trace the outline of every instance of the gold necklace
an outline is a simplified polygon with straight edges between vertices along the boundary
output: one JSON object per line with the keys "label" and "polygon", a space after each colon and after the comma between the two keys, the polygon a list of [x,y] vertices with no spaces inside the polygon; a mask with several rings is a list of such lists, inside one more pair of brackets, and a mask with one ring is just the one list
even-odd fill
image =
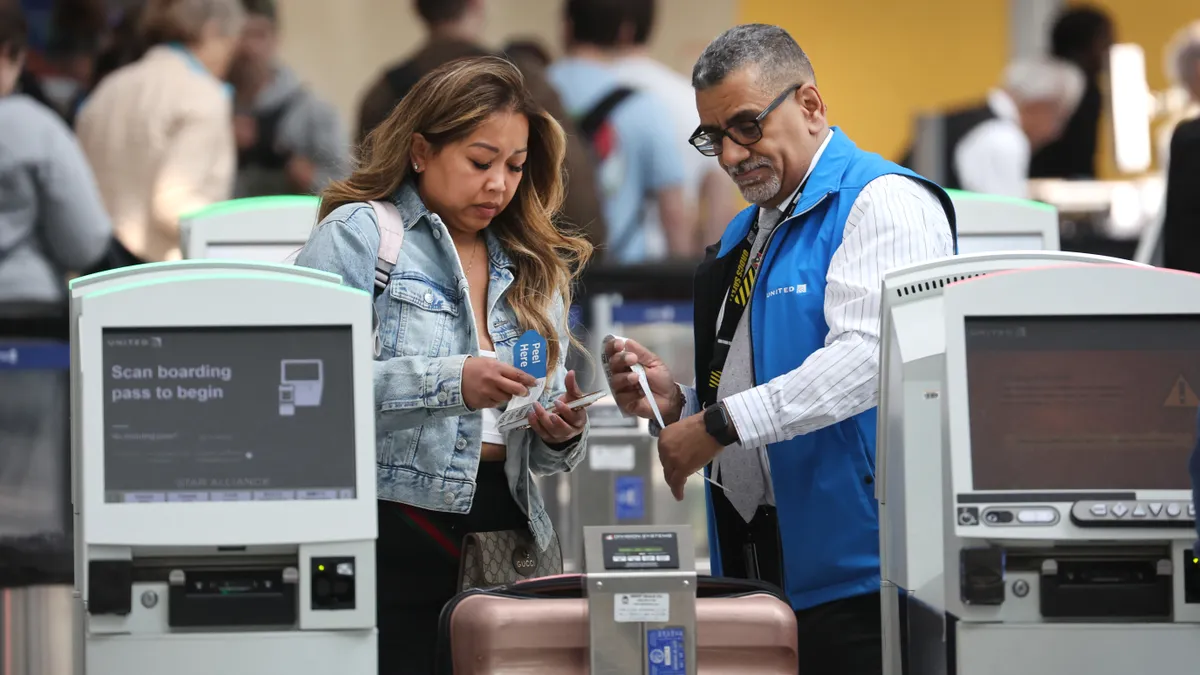
{"label": "gold necklace", "polygon": [[471,252],[470,258],[467,266],[465,270],[465,276],[467,276],[469,282],[469,275],[473,267],[475,260],[479,242],[478,236],[473,244]]}

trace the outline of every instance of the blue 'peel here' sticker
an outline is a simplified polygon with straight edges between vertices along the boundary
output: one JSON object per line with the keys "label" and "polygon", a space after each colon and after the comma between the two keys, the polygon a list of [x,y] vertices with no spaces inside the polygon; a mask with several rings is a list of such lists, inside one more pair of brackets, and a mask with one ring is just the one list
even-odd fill
{"label": "blue 'peel here' sticker", "polygon": [[537,379],[545,378],[547,374],[546,354],[547,350],[546,340],[540,334],[533,330],[528,330],[518,339],[513,351],[514,366]]}
{"label": "blue 'peel here' sticker", "polygon": [[647,675],[686,675],[685,639],[683,627],[667,627],[667,628],[647,630],[647,650],[648,666]]}

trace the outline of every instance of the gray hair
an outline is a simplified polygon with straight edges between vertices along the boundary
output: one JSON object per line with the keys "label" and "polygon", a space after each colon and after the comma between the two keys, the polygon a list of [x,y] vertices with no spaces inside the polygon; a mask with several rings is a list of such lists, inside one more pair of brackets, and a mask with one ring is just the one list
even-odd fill
{"label": "gray hair", "polygon": [[206,24],[215,22],[222,36],[233,37],[240,33],[245,20],[246,11],[241,0],[149,0],[142,11],[140,26],[144,39],[151,44],[174,42],[191,43],[199,39]]}
{"label": "gray hair", "polygon": [[1179,30],[1172,38],[1165,50],[1166,57],[1165,68],[1168,79],[1174,86],[1189,87],[1200,64],[1200,21],[1196,21]]}
{"label": "gray hair", "polygon": [[730,28],[710,43],[696,62],[692,75],[692,85],[697,90],[704,90],[719,84],[732,73],[751,66],[758,68],[760,84],[770,89],[769,93],[776,94],[775,90],[794,84],[815,82],[815,75],[809,58],[788,32],[778,26],[763,24],[745,24]]}
{"label": "gray hair", "polygon": [[1081,69],[1072,63],[1061,59],[1046,57],[1017,60],[1008,66],[1004,73],[1004,89],[1019,102],[1058,102],[1070,115],[1078,106],[1086,86],[1086,79]]}

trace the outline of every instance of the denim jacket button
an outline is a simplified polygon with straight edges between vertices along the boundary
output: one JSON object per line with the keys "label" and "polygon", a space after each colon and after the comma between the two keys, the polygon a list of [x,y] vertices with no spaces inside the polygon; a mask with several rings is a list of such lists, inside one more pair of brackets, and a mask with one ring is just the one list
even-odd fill
{"label": "denim jacket button", "polygon": [[459,450],[464,450],[467,446],[467,441],[463,438],[459,438],[454,446]]}
{"label": "denim jacket button", "polygon": [[441,236],[441,231],[437,229],[434,229],[432,233],[433,236],[435,240],[440,240]]}
{"label": "denim jacket button", "polygon": [[439,401],[444,403],[447,400],[448,396],[447,392],[444,390],[439,392],[437,397]]}
{"label": "denim jacket button", "polygon": [[446,492],[443,497],[443,500],[446,505],[452,505],[455,500],[455,495],[450,492]]}

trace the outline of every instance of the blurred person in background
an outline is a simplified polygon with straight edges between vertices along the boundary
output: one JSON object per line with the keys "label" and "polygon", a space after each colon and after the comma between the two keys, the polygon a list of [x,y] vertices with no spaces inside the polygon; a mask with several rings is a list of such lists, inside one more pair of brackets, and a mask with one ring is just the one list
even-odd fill
{"label": "blurred person in background", "polygon": [[1180,123],[1200,116],[1200,21],[1196,21],[1179,30],[1172,38],[1165,48],[1165,70],[1171,86],[1183,99],[1181,108],[1177,110],[1170,110],[1170,116],[1161,125],[1157,133],[1157,148],[1160,166],[1165,172],[1169,164],[1171,142],[1176,128]]}
{"label": "blurred person in background", "polygon": [[[384,121],[420,78],[443,64],[459,59],[492,55],[482,44],[486,22],[485,0],[413,0],[416,11],[425,23],[429,33],[427,41],[409,58],[388,68],[366,93],[360,108],[358,139],[361,144],[370,131]],[[563,127],[567,137],[565,168],[568,176],[568,192],[559,218],[581,231],[592,244],[602,246],[607,236],[607,228],[595,183],[592,158],[554,89],[548,83],[540,56],[532,58],[518,50],[508,58],[518,66],[532,95]],[[597,248],[597,260],[604,256],[603,248]]]}
{"label": "blurred person in background", "polygon": [[[699,258],[700,247],[695,225],[684,197],[685,171],[670,109],[650,92],[637,91],[621,82],[611,64],[624,43],[631,42],[636,29],[636,8],[643,0],[566,0],[564,16],[567,53],[547,71],[566,108],[590,143],[597,173],[598,187],[608,225],[606,259],[625,264],[648,262],[668,257]],[[646,220],[649,211],[657,211],[657,222]]]}
{"label": "blurred person in background", "polygon": [[1077,5],[1064,10],[1054,24],[1051,35],[1051,56],[1071,62],[1083,71],[1085,87],[1079,103],[1057,139],[1036,151],[1030,162],[1029,177],[1034,178],[1060,178],[1093,179],[1097,176],[1096,162],[1099,122],[1103,106],[1101,82],[1108,70],[1109,52],[1115,40],[1115,30],[1112,18],[1103,10],[1089,5]]}
{"label": "blurred person in background", "polygon": [[943,187],[1028,199],[1031,153],[1059,138],[1078,105],[1086,86],[1084,74],[1070,62],[1049,57],[1016,61],[1006,68],[1001,87],[991,91],[983,105],[949,114],[946,119],[947,178]]}
{"label": "blurred person in background", "polygon": [[332,180],[343,178],[350,169],[350,146],[336,109],[303,85],[296,73],[281,62],[278,53],[279,19],[275,0],[242,0],[247,15],[241,43],[230,73],[230,80],[235,86],[235,136],[238,147],[238,170],[234,196],[243,197],[283,194],[316,194]]}
{"label": "blurred person in background", "polygon": [[84,98],[93,85],[98,57],[111,41],[107,10],[104,0],[56,0],[46,60],[47,70],[40,77],[41,84],[58,112],[72,126]]}
{"label": "blurred person in background", "polygon": [[143,56],[146,50],[140,28],[141,13],[144,3],[139,0],[126,5],[116,13],[110,40],[97,58],[93,78],[90,89],[93,90],[106,76],[120,68],[135,62]]}
{"label": "blurred person in background", "polygon": [[13,93],[23,67],[27,26],[17,0],[0,0],[0,302],[56,302],[64,300],[67,274],[91,268],[105,253],[113,233],[90,169],[70,130],[55,112],[25,95]]}
{"label": "blurred person in background", "polygon": [[502,48],[502,53],[511,60],[519,59],[528,63],[535,64],[543,69],[547,68],[552,64],[553,60],[550,54],[541,42],[535,38],[511,40]]}
{"label": "blurred person in background", "polygon": [[[699,125],[699,117],[696,111],[695,94],[687,77],[651,57],[647,48],[655,23],[657,0],[639,0],[629,3],[632,32],[626,28],[619,57],[611,63],[616,76],[624,84],[640,91],[651,92],[666,106],[668,115],[675,127],[673,138],[680,149],[679,154],[684,175],[683,194],[689,220],[698,231],[702,247],[719,239],[726,225],[739,208],[727,176],[718,161],[695,152],[686,141]],[[658,214],[652,210],[647,213],[647,224],[657,228]]]}
{"label": "blurred person in background", "polygon": [[129,258],[114,265],[179,259],[179,219],[184,213],[231,198],[236,161],[232,119],[232,91],[223,81],[238,47],[245,14],[240,0],[148,0],[141,15],[142,34],[150,50],[139,60],[108,75],[84,104],[78,119],[77,134],[98,180],[100,191],[123,250],[117,255]]}

